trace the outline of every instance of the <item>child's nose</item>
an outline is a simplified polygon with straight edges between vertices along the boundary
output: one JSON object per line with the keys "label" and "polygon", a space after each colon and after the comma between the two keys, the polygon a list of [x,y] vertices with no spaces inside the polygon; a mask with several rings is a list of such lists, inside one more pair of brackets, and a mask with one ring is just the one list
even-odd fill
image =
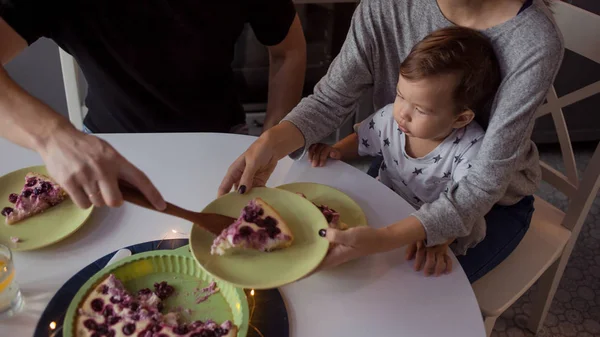
{"label": "child's nose", "polygon": [[410,105],[404,104],[400,109],[400,115],[406,122],[410,122],[411,120],[411,110],[409,106]]}

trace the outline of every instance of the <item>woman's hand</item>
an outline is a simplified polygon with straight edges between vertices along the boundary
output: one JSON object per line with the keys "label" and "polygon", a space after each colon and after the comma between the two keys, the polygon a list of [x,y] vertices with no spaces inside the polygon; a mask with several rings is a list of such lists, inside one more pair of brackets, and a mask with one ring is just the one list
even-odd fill
{"label": "woman's hand", "polygon": [[238,192],[242,194],[253,187],[265,186],[267,181],[274,170],[278,161],[272,148],[265,139],[260,138],[250,146],[229,168],[219,188],[218,193],[219,196],[229,193],[234,186]]}
{"label": "woman's hand", "polygon": [[439,276],[443,274],[449,274],[452,270],[452,258],[447,254],[448,246],[453,240],[453,239],[443,244],[431,247],[426,247],[423,241],[418,241],[411,244],[406,251],[406,260],[415,260],[414,266],[415,271],[423,271],[426,276]]}
{"label": "woman's hand", "polygon": [[264,186],[275,168],[278,160],[303,146],[304,142],[304,137],[298,128],[291,123],[284,121],[266,132],[258,139],[231,165],[222,181],[218,191],[219,196],[229,193],[234,186],[242,195],[253,187]]}
{"label": "woman's hand", "polygon": [[87,208],[93,205],[99,207],[105,206],[118,207],[123,203],[123,198],[117,183],[121,179],[128,182],[138,188],[157,209],[162,209],[166,207],[165,201],[146,175],[138,169],[117,152],[113,147],[103,140],[91,135],[87,135],[73,128],[66,128],[57,131],[42,148],[38,149],[50,175],[63,187],[78,207]]}
{"label": "woman's hand", "polygon": [[327,229],[323,229],[319,231],[319,235],[330,241],[331,245],[327,255],[319,267],[319,269],[326,269],[331,268],[352,260],[365,256],[381,252],[386,250],[386,238],[383,232],[386,229],[376,229],[366,226],[360,226],[345,230]]}

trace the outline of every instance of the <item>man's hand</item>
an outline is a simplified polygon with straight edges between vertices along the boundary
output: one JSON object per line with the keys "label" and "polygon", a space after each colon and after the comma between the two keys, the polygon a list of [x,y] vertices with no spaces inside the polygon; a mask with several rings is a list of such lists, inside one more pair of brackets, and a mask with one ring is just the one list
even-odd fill
{"label": "man's hand", "polygon": [[431,247],[426,247],[423,241],[415,242],[408,246],[406,253],[406,260],[415,260],[414,267],[415,271],[419,271],[423,270],[426,276],[439,276],[443,274],[449,274],[452,270],[452,258],[447,254],[448,246],[455,240],[452,239],[443,244]]}
{"label": "man's hand", "polygon": [[87,208],[93,205],[99,207],[105,206],[118,207],[124,202],[117,182],[122,179],[138,188],[157,209],[164,209],[166,205],[162,197],[146,175],[128,161],[106,142],[92,135],[86,135],[73,128],[66,128],[55,133],[42,148],[38,150],[47,167],[49,174],[62,186],[77,205],[82,208]]}
{"label": "man's hand", "polygon": [[323,167],[329,158],[337,160],[341,160],[342,155],[339,149],[329,145],[320,143],[310,145],[309,150],[309,160],[313,167]]}

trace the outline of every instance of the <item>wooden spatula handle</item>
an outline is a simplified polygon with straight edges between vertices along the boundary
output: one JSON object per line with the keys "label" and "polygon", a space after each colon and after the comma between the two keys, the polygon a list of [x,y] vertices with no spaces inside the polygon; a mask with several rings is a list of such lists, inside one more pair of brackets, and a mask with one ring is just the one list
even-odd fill
{"label": "wooden spatula handle", "polygon": [[119,187],[122,193],[124,200],[142,207],[186,219],[192,222],[196,220],[195,213],[184,209],[174,205],[166,201],[167,206],[165,210],[160,211],[155,208],[148,199],[144,196],[142,192],[132,185],[124,181],[119,181]]}

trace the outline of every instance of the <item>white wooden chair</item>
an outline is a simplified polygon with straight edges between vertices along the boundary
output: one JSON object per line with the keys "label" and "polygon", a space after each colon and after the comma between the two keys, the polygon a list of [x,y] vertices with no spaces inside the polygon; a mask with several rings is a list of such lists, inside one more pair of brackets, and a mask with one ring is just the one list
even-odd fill
{"label": "white wooden chair", "polygon": [[77,129],[81,130],[83,126],[83,120],[87,112],[87,108],[84,103],[82,103],[84,95],[80,91],[80,85],[79,80],[80,76],[80,72],[78,64],[72,56],[59,47],[59,53],[63,78],[66,99],[69,118],[71,122]]}
{"label": "white wooden chair", "polygon": [[[553,87],[547,97],[547,103],[541,106],[537,112],[536,117],[551,114],[556,128],[565,167],[565,175],[543,162],[540,163],[544,180],[566,195],[570,199],[566,214],[536,195],[534,205],[535,209],[529,230],[520,244],[510,256],[492,271],[473,284],[473,288],[483,314],[487,335],[490,335],[497,318],[537,281],[537,291],[533,296],[533,305],[528,328],[536,334],[542,326],[580,231],[600,186],[600,143],[597,148],[583,175],[581,182],[579,181],[573,151],[563,113],[561,109],[600,92],[600,80],[559,98]],[[600,16],[591,13],[564,2],[554,2],[553,9],[556,21],[563,35],[567,49],[600,63]]]}

